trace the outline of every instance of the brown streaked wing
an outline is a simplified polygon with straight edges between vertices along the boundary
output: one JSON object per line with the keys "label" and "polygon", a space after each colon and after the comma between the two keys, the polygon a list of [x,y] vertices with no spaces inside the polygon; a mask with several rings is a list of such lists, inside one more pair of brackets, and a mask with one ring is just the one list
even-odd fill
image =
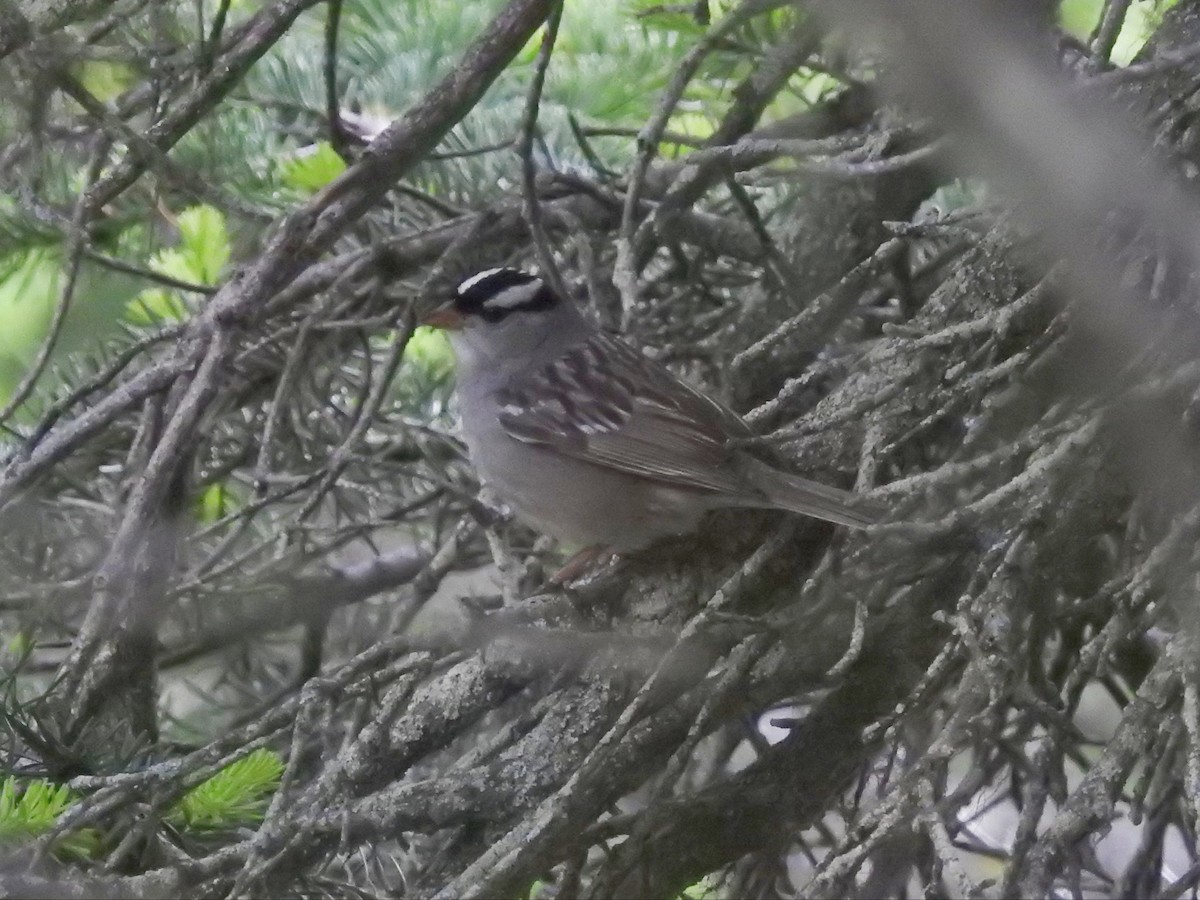
{"label": "brown streaked wing", "polygon": [[548,447],[579,459],[652,479],[709,490],[745,494],[753,491],[724,465],[730,459],[729,437],[749,435],[749,429],[736,414],[678,380],[670,371],[609,335],[599,334],[566,352],[561,358],[500,393],[500,424],[511,437],[529,443]]}

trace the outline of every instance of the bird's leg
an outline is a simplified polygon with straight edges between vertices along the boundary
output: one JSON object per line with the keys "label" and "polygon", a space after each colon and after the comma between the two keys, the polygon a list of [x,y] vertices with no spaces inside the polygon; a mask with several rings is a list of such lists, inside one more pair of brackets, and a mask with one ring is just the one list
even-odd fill
{"label": "bird's leg", "polygon": [[596,562],[605,562],[616,554],[607,545],[596,544],[585,547],[577,552],[556,572],[550,577],[550,583],[556,585],[563,585],[577,578],[583,574]]}

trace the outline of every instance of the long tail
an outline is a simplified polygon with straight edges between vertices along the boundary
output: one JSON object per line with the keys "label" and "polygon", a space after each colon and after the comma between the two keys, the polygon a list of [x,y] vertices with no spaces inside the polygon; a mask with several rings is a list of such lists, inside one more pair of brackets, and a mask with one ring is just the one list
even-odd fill
{"label": "long tail", "polygon": [[866,527],[879,521],[887,511],[883,505],[838,488],[827,486],[811,480],[775,469],[756,460],[748,459],[745,471],[754,485],[762,491],[766,498],[765,506],[787,510],[834,523],[856,528]]}

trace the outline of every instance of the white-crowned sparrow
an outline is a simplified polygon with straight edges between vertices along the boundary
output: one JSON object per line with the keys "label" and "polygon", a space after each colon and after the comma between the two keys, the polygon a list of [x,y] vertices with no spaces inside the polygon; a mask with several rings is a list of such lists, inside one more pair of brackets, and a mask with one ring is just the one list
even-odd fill
{"label": "white-crowned sparrow", "polygon": [[771,468],[735,444],[753,433],[737,414],[679,380],[670,371],[591,323],[569,298],[559,296],[537,276],[507,267],[486,270],[460,283],[453,297],[424,320],[447,331],[457,360],[457,388],[463,432],[471,460],[482,480],[528,524],[565,542],[618,552],[638,549],[661,537],[691,531],[708,510],[732,507],[778,508],[857,528],[873,523],[880,514],[876,506],[849,493]]}

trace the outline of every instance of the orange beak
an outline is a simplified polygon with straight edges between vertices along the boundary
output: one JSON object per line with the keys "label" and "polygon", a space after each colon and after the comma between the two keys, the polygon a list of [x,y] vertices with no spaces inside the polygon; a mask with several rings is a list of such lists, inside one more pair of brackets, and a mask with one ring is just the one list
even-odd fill
{"label": "orange beak", "polygon": [[465,323],[465,317],[453,307],[452,300],[436,308],[422,319],[421,324],[431,327],[446,330],[460,330]]}

